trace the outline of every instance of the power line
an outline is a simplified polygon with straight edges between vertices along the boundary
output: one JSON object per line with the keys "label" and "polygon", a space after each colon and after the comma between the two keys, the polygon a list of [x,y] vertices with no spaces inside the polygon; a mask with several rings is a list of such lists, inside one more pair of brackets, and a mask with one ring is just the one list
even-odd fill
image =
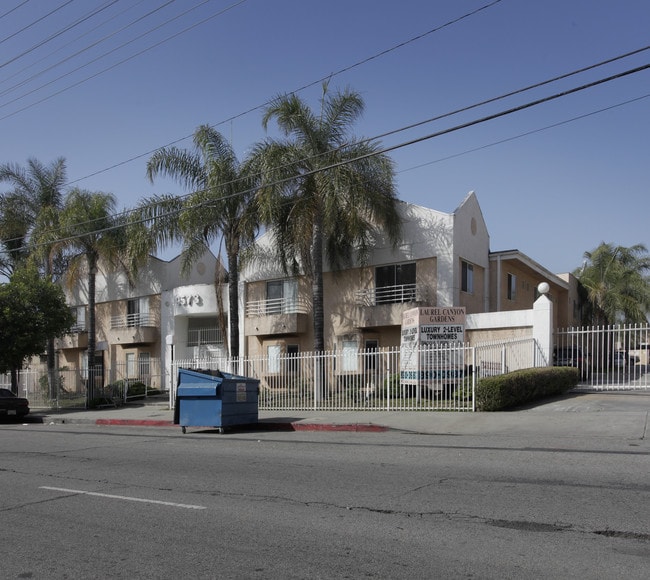
{"label": "power line", "polygon": [[15,8],[10,9],[2,14],[0,14],[0,19],[4,18],[5,17],[21,7],[29,2],[31,0],[23,0],[21,3],[14,7]]}
{"label": "power line", "polygon": [[[205,4],[211,0],[203,0],[195,6],[138,36],[100,55],[70,71],[1,105],[1,109],[50,85],[79,71],[109,55],[135,42]],[[3,91],[3,95],[10,92],[19,86],[36,78],[45,72],[52,70],[62,64],[98,45],[146,18],[158,12],[176,0],[168,0],[167,2],[118,30],[104,37],[33,76],[19,84]],[[145,52],[141,51],[132,57],[126,59],[83,80],[61,90],[43,99],[1,118],[4,119],[51,98],[107,71]]]}
{"label": "power line", "polygon": [[[413,139],[344,161],[302,172],[298,175],[273,181],[273,185],[289,182],[298,177],[304,177],[354,163],[377,155],[381,155],[428,140],[493,120],[579,92],[650,69],[650,64],[646,64],[556,93],[492,114],[488,115]],[[191,207],[186,207],[156,216],[156,218],[148,217],[131,223],[146,223],[161,217],[168,217],[192,209],[207,205],[212,202],[203,202]],[[112,216],[118,221],[138,211],[138,209],[130,209]],[[124,227],[125,223],[119,223],[113,226],[95,231],[94,233],[103,233]],[[173,199],[180,201],[207,190],[197,190],[181,196],[177,196]],[[235,196],[254,192],[255,188],[250,188],[221,199],[225,200]],[[225,186],[237,183],[239,179],[219,184]],[[81,234],[58,241],[68,241],[87,234]],[[91,225],[94,220],[83,222],[76,225]],[[649,95],[630,101],[638,100]]]}
{"label": "power line", "polygon": [[68,0],[43,16],[32,22],[26,26],[1,40],[0,38],[0,44],[5,42],[27,30],[33,26],[49,17],[74,1],[75,0]]}
{"label": "power line", "polygon": [[2,63],[0,63],[0,69],[16,61],[67,32],[89,19],[100,13],[119,1],[120,0],[112,0],[102,6],[94,10],[83,17],[78,19],[69,25],[60,30],[21,53]]}
{"label": "power line", "polygon": [[[480,7],[428,30],[423,33],[410,38],[378,53],[372,55],[320,78],[303,85],[289,93],[296,94],[334,77],[340,75],[397,50],[477,14],[499,3],[503,0],[494,0]],[[69,184],[74,184],[122,166],[152,154],[157,150],[175,145],[192,137],[192,135],[185,135],[149,151],[138,154],[115,164],[69,182]],[[265,102],[211,125],[214,128],[231,122],[261,109],[269,104],[271,100]]]}

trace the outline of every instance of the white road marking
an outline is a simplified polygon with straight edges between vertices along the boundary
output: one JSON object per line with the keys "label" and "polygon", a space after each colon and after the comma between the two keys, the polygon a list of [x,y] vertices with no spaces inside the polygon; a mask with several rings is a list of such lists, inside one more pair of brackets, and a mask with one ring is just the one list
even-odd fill
{"label": "white road marking", "polygon": [[126,496],[121,496],[109,494],[70,489],[45,486],[41,486],[40,489],[44,489],[69,493],[93,496],[121,500],[155,504],[189,509],[202,510],[207,507],[198,505],[184,504],[150,499],[146,499]]}

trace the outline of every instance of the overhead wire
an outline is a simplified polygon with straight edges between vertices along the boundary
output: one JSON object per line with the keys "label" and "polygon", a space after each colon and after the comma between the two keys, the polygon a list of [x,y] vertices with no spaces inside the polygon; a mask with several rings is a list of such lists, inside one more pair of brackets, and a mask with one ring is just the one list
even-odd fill
{"label": "overhead wire", "polygon": [[[55,78],[7,102],[0,104],[0,108],[6,107],[89,66],[111,54],[139,40],[185,15],[212,0],[202,0],[198,4],[128,41]],[[155,13],[171,4],[176,0],[168,0],[167,2],[118,30],[58,62],[50,67],[46,71],[52,70],[58,66],[85,52]],[[1,118],[0,121],[34,106],[102,74],[153,48],[150,47],[99,72],[54,93],[44,98]],[[4,95],[12,91],[21,84],[5,90],[0,94]],[[32,80],[44,73],[42,71],[24,82]],[[239,4],[247,0],[239,0]]]}
{"label": "overhead wire", "polygon": [[73,2],[75,0],[68,0],[57,7],[41,17],[22,28],[16,31],[12,34],[0,40],[0,45],[7,41],[17,36],[27,30],[33,26],[46,19],[57,12]]}
{"label": "overhead wire", "polygon": [[[500,3],[503,0],[493,0],[488,3],[415,36],[356,62],[303,85],[286,94],[297,94],[307,89],[320,84],[334,77],[342,74],[395,51],[430,35],[462,21]],[[152,154],[158,150],[172,146],[191,138],[192,133],[175,139],[151,150],[136,155],[105,168],[86,175],[69,182],[73,184],[128,164],[132,162]],[[268,105],[272,101],[268,100],[262,103],[215,123],[210,124],[214,128],[229,123],[261,109]]]}
{"label": "overhead wire", "polygon": [[10,9],[2,14],[0,14],[0,19],[2,19],[29,2],[31,0],[23,0],[22,2],[13,8]]}
{"label": "overhead wire", "polygon": [[[371,153],[358,156],[354,158],[305,171],[291,177],[276,180],[270,185],[276,185],[290,181],[298,177],[303,177],[330,170],[375,156],[381,155],[428,140],[493,120],[579,92],[650,69],[650,63],[627,70],[540,98],[535,100],[447,128],[390,146],[379,149]],[[184,207],[172,212],[159,214],[156,218],[148,217],[132,222],[132,224],[145,223],[164,217],[169,217],[191,209],[195,209],[212,203],[208,201],[189,207]],[[113,226],[97,230],[95,233],[102,233],[125,227],[125,223],[119,223]],[[117,220],[127,217],[140,209],[130,209],[113,216]],[[176,200],[183,200],[207,190],[196,190],[182,196],[176,196]],[[240,195],[253,192],[255,188],[244,190],[222,198],[224,200]],[[233,184],[240,180],[234,180],[220,184],[224,186]],[[69,241],[85,234],[58,240],[60,241]],[[77,225],[91,225],[94,220],[83,222]],[[628,101],[633,102],[649,95]]]}
{"label": "overhead wire", "polygon": [[52,34],[43,40],[39,42],[15,56],[0,64],[0,69],[16,61],[30,53],[47,44],[53,40],[64,34],[105,10],[114,4],[120,1],[118,0],[112,0],[88,13],[75,21]]}

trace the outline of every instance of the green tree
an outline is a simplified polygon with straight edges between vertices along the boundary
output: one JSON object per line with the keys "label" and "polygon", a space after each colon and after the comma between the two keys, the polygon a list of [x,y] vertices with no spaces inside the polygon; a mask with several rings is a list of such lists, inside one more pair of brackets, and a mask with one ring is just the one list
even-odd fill
{"label": "green tree", "polygon": [[[43,237],[46,231],[55,232],[57,215],[61,207],[64,186],[66,181],[66,167],[64,158],[59,158],[47,166],[33,158],[29,158],[26,168],[12,163],[0,165],[0,183],[9,183],[12,189],[0,196],[0,235],[5,251],[1,265],[3,273],[12,272],[32,255],[38,258],[43,258],[49,255],[48,248],[43,246]],[[41,265],[48,276],[52,276],[53,272],[52,263],[45,259]]]}
{"label": "green tree", "polygon": [[69,192],[65,199],[59,218],[59,241],[55,251],[63,251],[67,253],[68,269],[66,273],[66,280],[69,286],[73,286],[85,277],[88,291],[88,347],[87,351],[90,386],[88,396],[93,397],[94,378],[97,373],[95,366],[96,342],[96,278],[100,263],[110,269],[122,264],[121,258],[124,252],[125,242],[123,226],[116,216],[116,199],[111,193],[93,192],[76,188]]}
{"label": "green tree", "polygon": [[309,277],[312,287],[314,351],[324,351],[323,267],[325,258],[334,270],[349,264],[355,256],[363,263],[374,242],[374,234],[380,227],[395,246],[401,237],[401,223],[397,208],[393,164],[389,157],[379,152],[379,142],[356,139],[350,134],[352,125],[362,115],[364,104],[360,94],[348,90],[330,94],[324,84],[319,113],[314,113],[307,104],[295,95],[283,95],[274,99],[265,110],[263,124],[265,130],[271,120],[275,120],[285,139],[268,139],[256,146],[251,156],[251,171],[259,176],[258,204],[261,220],[273,230],[279,257],[286,273],[301,271]]}
{"label": "green tree", "polygon": [[73,319],[60,286],[41,276],[35,268],[22,268],[15,271],[8,283],[0,285],[0,372],[11,372],[12,391],[17,394],[18,386],[18,373],[28,358],[43,353],[48,340],[64,335],[69,331],[73,323]]}
{"label": "green tree", "polygon": [[[147,176],[153,182],[158,175],[172,178],[190,193],[184,197],[160,196],[145,200],[134,215],[138,221],[147,220],[149,229],[140,229],[140,235],[129,235],[132,249],[140,241],[135,255],[153,251],[156,246],[176,241],[183,243],[183,269],[186,273],[211,244],[217,242],[224,244],[227,260],[229,305],[230,357],[239,358],[239,259],[241,250],[253,240],[257,229],[256,217],[251,210],[251,185],[231,146],[218,131],[208,125],[200,125],[193,135],[194,150],[189,151],[173,147],[161,149],[153,154],[147,165]],[[223,277],[217,272],[215,278],[217,289]]]}
{"label": "green tree", "polygon": [[[0,197],[0,238],[4,252],[0,253],[0,273],[8,277],[16,268],[30,260],[37,264],[49,280],[56,280],[62,272],[60,256],[51,251],[53,246],[58,228],[58,214],[61,208],[64,188],[67,176],[65,158],[58,158],[47,166],[35,159],[30,157],[25,168],[11,163],[0,165],[0,182],[9,184],[12,188]],[[55,386],[55,361],[54,340],[50,339],[47,346],[48,383],[52,397]]]}
{"label": "green tree", "polygon": [[574,272],[586,294],[585,323],[594,325],[629,324],[647,324],[650,309],[650,257],[644,244],[637,244],[630,247],[619,246],[603,242],[595,250],[585,252],[583,266]]}

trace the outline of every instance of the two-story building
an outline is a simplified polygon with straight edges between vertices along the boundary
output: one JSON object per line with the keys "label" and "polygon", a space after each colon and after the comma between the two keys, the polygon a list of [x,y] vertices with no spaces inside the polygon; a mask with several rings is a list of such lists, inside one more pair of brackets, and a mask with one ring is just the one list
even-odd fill
{"label": "two-story building", "polygon": [[[558,277],[517,250],[490,253],[489,234],[476,195],[471,191],[453,213],[446,213],[402,202],[398,205],[403,227],[403,240],[395,249],[379,231],[368,261],[340,272],[327,269],[324,274],[325,343],[328,350],[380,348],[399,345],[403,311],[418,306],[440,307],[463,306],[468,314],[530,309],[537,296],[537,285],[546,281],[550,287],[549,297],[556,305],[555,324],[565,325],[575,323],[576,310],[568,305],[577,301],[577,292],[570,276]],[[291,354],[312,350],[311,289],[305,277],[286,278],[280,264],[265,264],[263,268],[253,262],[242,273],[241,311],[244,315],[242,322],[243,352],[253,355]],[[261,246],[273,244],[272,234],[266,233],[258,242]]]}
{"label": "two-story building", "polygon": [[[549,283],[556,327],[579,324],[579,304],[575,279],[570,275],[557,276],[517,250],[491,252],[488,231],[476,195],[471,191],[453,213],[446,213],[400,201],[398,209],[402,218],[402,241],[395,247],[378,231],[368,261],[337,272],[326,266],[324,279],[325,338],[326,350],[353,351],[399,346],[403,312],[416,306],[440,307],[461,306],[470,314],[532,309],[540,281]],[[223,267],[209,250],[186,277],[181,275],[181,256],[168,262],[153,257],[131,285],[125,273],[100,271],[96,281],[97,362],[107,369],[104,380],[149,376],[167,389],[172,379],[173,361],[223,358],[228,356],[228,292],[225,284],[215,282]],[[306,276],[286,277],[280,264],[270,259],[249,262],[240,273],[239,316],[241,356],[274,357],[312,351],[314,341],[310,286]],[[67,295],[77,321],[75,332],[58,341],[59,366],[87,369],[87,286],[83,282]],[[483,333],[475,331],[473,341],[511,337],[511,330],[490,328]],[[258,239],[259,255],[271,255],[272,234],[267,232]]]}

